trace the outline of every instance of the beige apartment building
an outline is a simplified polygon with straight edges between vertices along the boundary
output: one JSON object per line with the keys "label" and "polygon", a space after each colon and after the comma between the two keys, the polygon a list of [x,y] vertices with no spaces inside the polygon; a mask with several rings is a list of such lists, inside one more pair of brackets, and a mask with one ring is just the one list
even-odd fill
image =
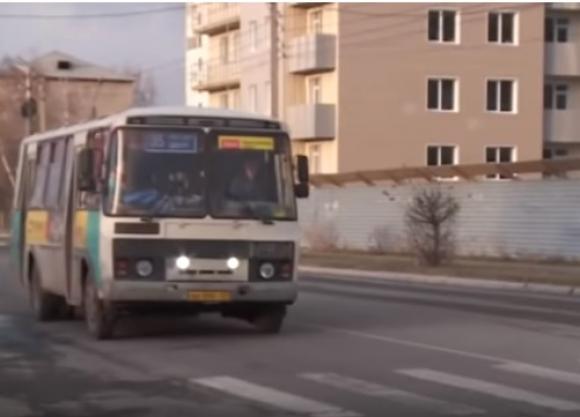
{"label": "beige apartment building", "polygon": [[435,3],[409,4],[319,3],[253,4],[206,3],[188,6],[188,104],[231,108],[271,115],[284,120],[290,129],[295,151],[309,156],[312,172],[330,173],[395,167],[518,161],[565,157],[580,153],[580,5],[575,3],[531,4],[514,3],[448,4]]}

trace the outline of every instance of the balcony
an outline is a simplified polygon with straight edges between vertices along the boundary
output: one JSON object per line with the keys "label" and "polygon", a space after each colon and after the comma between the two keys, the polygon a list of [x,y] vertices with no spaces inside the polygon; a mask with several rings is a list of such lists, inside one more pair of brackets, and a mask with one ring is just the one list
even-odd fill
{"label": "balcony", "polygon": [[546,110],[544,113],[544,138],[547,143],[580,143],[580,111],[572,110]]}
{"label": "balcony", "polygon": [[292,138],[297,140],[326,139],[331,139],[335,137],[335,104],[305,104],[303,105],[293,106],[288,109],[287,122],[290,129],[290,134]]}
{"label": "balcony", "polygon": [[546,43],[545,66],[546,75],[557,76],[580,76],[580,44],[573,42],[569,42],[567,43]]}
{"label": "balcony", "polygon": [[215,91],[238,87],[240,83],[240,69],[238,64],[234,62],[230,63],[214,64],[205,67],[197,73],[193,86],[196,90],[203,91]]}
{"label": "balcony", "polygon": [[574,2],[559,2],[555,3],[549,3],[547,4],[547,8],[551,10],[556,10],[560,11],[560,10],[564,11],[568,10],[575,11],[580,11],[580,3]]}
{"label": "balcony", "polygon": [[306,9],[316,7],[320,7],[327,4],[332,4],[328,2],[291,2],[288,4],[292,7]]}
{"label": "balcony", "polygon": [[200,34],[215,35],[228,30],[238,29],[240,25],[240,5],[236,3],[208,3],[199,8],[198,22],[195,28],[195,31]]}
{"label": "balcony", "polygon": [[329,34],[312,34],[299,37],[291,40],[289,47],[289,55],[288,68],[291,73],[300,74],[304,74],[334,70],[335,66],[336,36]]}

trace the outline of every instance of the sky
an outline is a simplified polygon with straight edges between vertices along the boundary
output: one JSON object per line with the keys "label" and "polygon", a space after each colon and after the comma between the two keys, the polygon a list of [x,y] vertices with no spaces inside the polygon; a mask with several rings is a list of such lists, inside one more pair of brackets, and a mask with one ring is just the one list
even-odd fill
{"label": "sky", "polygon": [[[173,3],[17,3],[7,4],[3,2],[0,6],[0,59],[9,56],[18,56],[28,59],[56,50],[71,54],[81,59],[118,70],[130,69],[143,71],[144,75],[152,78],[156,88],[156,105],[184,105],[184,61],[185,57],[184,14],[184,5]],[[78,17],[84,15],[101,15],[150,11],[156,9],[172,9],[153,13],[119,17],[98,17],[86,18]],[[28,17],[13,16],[22,14]]]}

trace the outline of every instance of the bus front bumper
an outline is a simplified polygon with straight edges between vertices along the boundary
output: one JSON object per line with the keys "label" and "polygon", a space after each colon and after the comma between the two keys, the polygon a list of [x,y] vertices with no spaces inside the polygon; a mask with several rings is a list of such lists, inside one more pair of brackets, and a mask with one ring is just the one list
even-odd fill
{"label": "bus front bumper", "polygon": [[297,299],[297,282],[258,282],[213,283],[169,282],[154,282],[120,281],[104,281],[100,295],[105,300],[112,302],[202,302],[214,302],[217,294],[219,302],[251,302],[282,303],[291,304]]}

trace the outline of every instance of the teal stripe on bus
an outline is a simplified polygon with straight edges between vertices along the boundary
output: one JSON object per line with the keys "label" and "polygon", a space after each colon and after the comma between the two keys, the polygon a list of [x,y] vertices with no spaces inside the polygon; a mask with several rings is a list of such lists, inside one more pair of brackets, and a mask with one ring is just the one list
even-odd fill
{"label": "teal stripe on bus", "polygon": [[22,254],[20,253],[21,247],[21,223],[22,215],[21,211],[13,211],[11,216],[10,235],[10,249],[11,259],[14,265],[18,267]]}
{"label": "teal stripe on bus", "polygon": [[99,211],[89,211],[87,214],[87,223],[86,245],[91,265],[91,272],[96,283],[100,285],[102,281],[101,270],[100,247],[100,215]]}

